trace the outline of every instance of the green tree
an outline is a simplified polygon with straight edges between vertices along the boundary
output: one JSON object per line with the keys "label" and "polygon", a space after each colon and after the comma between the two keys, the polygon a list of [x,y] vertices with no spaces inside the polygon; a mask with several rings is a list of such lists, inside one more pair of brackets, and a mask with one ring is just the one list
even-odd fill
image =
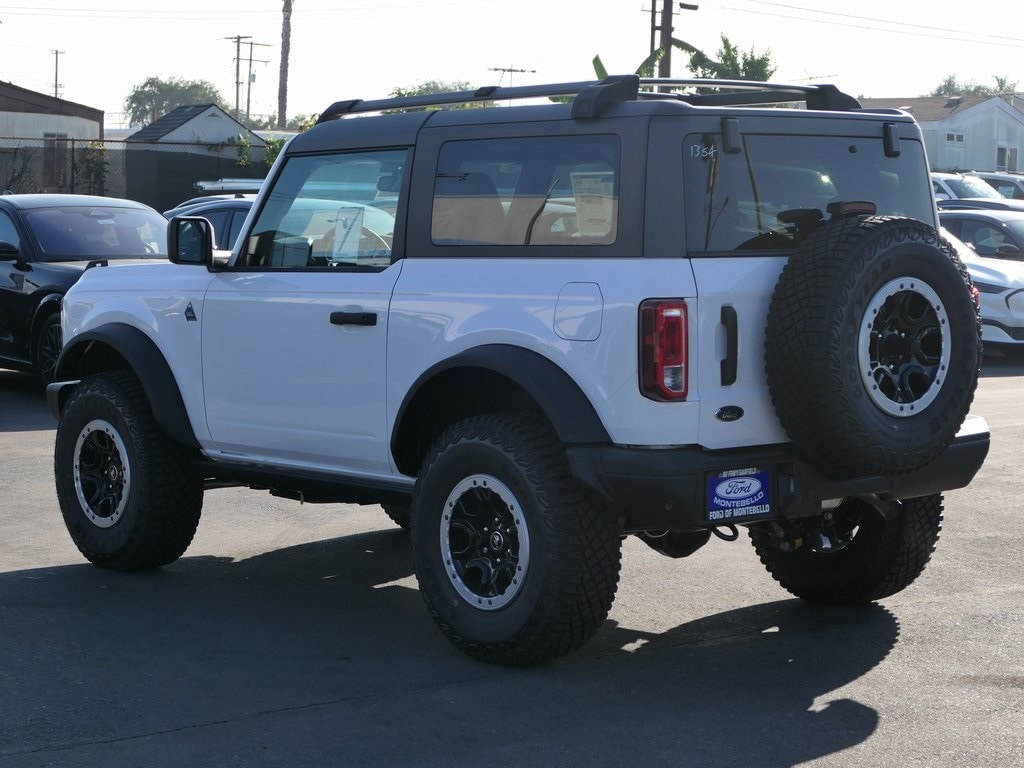
{"label": "green tree", "polygon": [[[409,87],[396,87],[390,92],[391,97],[400,98],[454,92],[473,91],[474,87],[468,81],[447,81],[428,80]],[[420,111],[424,109],[436,109],[440,108],[453,109],[479,108],[493,105],[493,101],[483,101],[449,104],[442,107],[435,106],[431,107],[391,110],[390,112]]]}
{"label": "green tree", "polygon": [[733,45],[726,35],[721,34],[722,47],[717,51],[718,61],[713,61],[702,52],[696,51],[690,56],[690,68],[697,77],[722,79],[768,81],[776,71],[772,61],[770,49],[758,55],[752,47],[747,51],[740,51],[737,46]]}
{"label": "green tree", "polygon": [[194,104],[215,104],[230,112],[231,109],[215,86],[207,81],[188,81],[176,78],[164,79],[157,77],[149,77],[145,81],[134,87],[123,103],[130,126],[142,126],[150,123],[179,106]]}
{"label": "green tree", "polygon": [[[672,47],[690,55],[689,64],[694,76],[703,78],[736,79],[764,81],[769,80],[776,70],[772,62],[770,49],[758,55],[752,47],[748,52],[741,52],[724,34],[721,35],[722,47],[717,53],[720,61],[713,60],[702,51],[689,43],[675,38],[671,39]],[[648,56],[636,69],[635,73],[643,77],[650,77],[654,76],[658,62],[664,57],[664,49],[658,49]],[[599,56],[595,56],[592,62],[596,74],[599,79],[607,77],[608,73]]]}
{"label": "green tree", "polygon": [[308,115],[304,114],[298,114],[288,118],[283,127],[278,125],[278,121],[276,116],[266,115],[251,115],[246,123],[246,127],[252,130],[274,130],[301,131],[306,130],[314,124],[318,116],[317,114]]}
{"label": "green tree", "polygon": [[995,86],[987,86],[979,84],[972,80],[962,83],[958,81],[955,75],[950,74],[926,96],[933,97],[964,96],[992,96],[1016,92],[1017,81],[1012,81],[1006,76],[994,76]]}
{"label": "green tree", "polygon": [[[659,62],[664,56],[664,49],[659,48],[646,57],[635,70],[635,74],[644,77],[653,77]],[[684,41],[671,37],[671,45],[676,49],[692,55],[704,55],[699,49]],[[605,79],[609,74],[599,55],[596,55],[592,61],[593,66],[598,79]]]}

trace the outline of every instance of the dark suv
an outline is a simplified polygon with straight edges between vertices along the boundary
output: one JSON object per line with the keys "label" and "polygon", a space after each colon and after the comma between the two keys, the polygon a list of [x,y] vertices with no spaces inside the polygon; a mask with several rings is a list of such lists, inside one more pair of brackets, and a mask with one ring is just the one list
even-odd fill
{"label": "dark suv", "polygon": [[[980,361],[980,324],[963,265],[940,238],[920,130],[910,114],[867,110],[832,87],[716,82],[651,82],[627,75],[600,81],[335,104],[285,148],[256,200],[229,259],[214,252],[213,227],[203,217],[174,218],[169,229],[169,265],[150,269],[90,269],[64,302],[65,347],[49,400],[60,419],[55,458],[57,495],[70,533],[86,558],[103,567],[138,570],[168,564],[186,551],[198,523],[204,491],[237,482],[301,501],[378,504],[409,533],[421,594],[445,636],[472,656],[501,664],[533,664],[574,650],[600,629],[617,590],[622,536],[633,534],[662,554],[684,558],[715,538],[733,541],[744,528],[765,568],[790,592],[813,602],[847,606],[881,599],[910,585],[925,569],[942,525],[942,491],[968,485],[987,454],[989,435],[984,419],[968,416]],[[492,102],[482,109],[438,109],[459,102]],[[568,96],[569,103],[506,103]]]}

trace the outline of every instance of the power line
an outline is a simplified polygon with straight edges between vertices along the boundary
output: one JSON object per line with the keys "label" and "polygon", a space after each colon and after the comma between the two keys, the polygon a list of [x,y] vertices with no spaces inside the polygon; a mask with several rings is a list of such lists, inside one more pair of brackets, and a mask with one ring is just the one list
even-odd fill
{"label": "power line", "polygon": [[536,73],[536,70],[511,67],[490,67],[489,71],[501,72],[502,74],[498,84],[500,86],[505,74],[509,74],[509,84],[511,87],[512,81],[512,73]]}
{"label": "power line", "polygon": [[[858,29],[915,37],[1018,48],[1024,47],[1024,40],[1005,36],[968,32],[961,30],[859,16],[831,11],[825,11],[789,4],[770,2],[766,0],[749,0],[752,4],[770,6],[800,12],[800,15],[763,11],[726,5],[720,6],[723,10],[782,19],[790,19],[807,23]],[[823,18],[807,18],[806,13],[838,18],[834,21]],[[856,24],[838,19],[868,22],[868,24]],[[890,26],[869,26],[869,24],[890,25]]]}
{"label": "power line", "polygon": [[249,104],[249,94],[251,90],[253,51],[254,46],[270,47],[269,44],[256,43],[252,41],[252,35],[236,35],[223,38],[235,42],[236,50],[235,61],[236,77],[235,88],[235,119],[241,122],[241,110],[240,97],[242,81],[241,76],[241,45],[244,40],[249,47],[248,69],[249,77],[249,86],[247,94],[246,119],[248,120]]}

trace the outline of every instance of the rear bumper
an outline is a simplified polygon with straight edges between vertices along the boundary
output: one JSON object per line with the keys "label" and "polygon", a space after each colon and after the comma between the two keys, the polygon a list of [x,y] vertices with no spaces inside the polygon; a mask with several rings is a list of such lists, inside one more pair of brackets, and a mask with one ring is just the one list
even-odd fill
{"label": "rear bumper", "polygon": [[951,445],[934,461],[915,472],[891,476],[879,475],[834,479],[825,477],[797,456],[790,444],[712,451],[694,447],[661,449],[615,446],[570,446],[567,453],[573,474],[626,512],[626,530],[707,528],[719,524],[709,518],[709,475],[732,469],[754,468],[770,470],[772,507],[769,513],[742,516],[743,523],[767,519],[806,517],[819,513],[823,501],[847,497],[872,495],[884,499],[912,498],[964,487],[971,482],[987,455],[991,436],[984,418],[970,416]]}

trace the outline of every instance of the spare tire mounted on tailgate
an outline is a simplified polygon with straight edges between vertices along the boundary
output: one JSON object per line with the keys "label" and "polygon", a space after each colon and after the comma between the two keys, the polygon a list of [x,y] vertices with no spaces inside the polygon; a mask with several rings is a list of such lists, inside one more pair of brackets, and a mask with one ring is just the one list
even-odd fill
{"label": "spare tire mounted on tailgate", "polygon": [[976,388],[981,348],[979,318],[964,267],[931,226],[913,219],[881,216],[861,216],[833,221],[814,232],[789,259],[771,299],[766,330],[766,373],[772,400],[780,422],[803,456],[820,470],[832,476],[863,473],[893,475],[912,471],[929,463],[950,444],[966,416]]}

